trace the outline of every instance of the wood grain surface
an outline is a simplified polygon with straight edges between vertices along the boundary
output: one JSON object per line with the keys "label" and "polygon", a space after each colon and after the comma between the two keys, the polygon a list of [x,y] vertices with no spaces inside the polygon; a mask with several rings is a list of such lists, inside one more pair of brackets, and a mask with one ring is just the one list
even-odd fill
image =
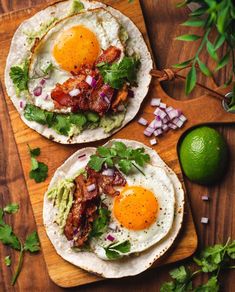
{"label": "wood grain surface", "polygon": [[[233,216],[234,190],[234,135],[233,126],[225,127],[221,128],[228,140],[231,150],[231,158],[230,169],[224,181],[219,185],[213,188],[208,189],[187,183],[187,185],[200,237],[200,245],[211,244],[217,241],[225,241],[229,235],[234,237],[234,220]],[[27,231],[35,228],[19,160],[16,148],[12,134],[4,100],[1,98],[1,111],[0,113],[1,125],[0,135],[2,144],[0,157],[1,200],[5,202],[14,201],[19,201],[21,205],[21,212],[17,215],[11,218],[15,228],[23,238]],[[182,27],[176,27],[176,25],[184,20],[187,12],[185,9],[181,10],[176,10],[173,1],[168,1],[163,6],[160,1],[143,1],[142,4],[145,15],[154,53],[159,67],[166,67],[173,63],[177,62],[193,52],[194,48],[190,47],[183,43],[173,42],[173,38],[184,31]],[[166,272],[169,268],[160,269],[150,271],[142,275],[134,278],[116,281],[109,281],[81,288],[82,291],[104,291],[108,290],[117,291],[124,288],[126,292],[134,289],[140,291],[158,291],[162,281],[168,277]],[[41,254],[34,256],[26,256],[24,269],[16,286],[20,291],[56,291],[58,288],[51,283],[45,270],[43,259]],[[9,284],[12,270],[2,266],[0,274],[1,287],[5,290],[10,291]],[[174,84],[174,86],[169,85],[165,88],[171,95],[184,98],[182,91],[181,84]],[[2,5],[1,9],[17,9],[22,5],[22,1],[10,2],[2,1]],[[232,274],[227,273],[223,286],[226,291],[232,291]],[[209,204],[201,203],[200,195],[204,193],[211,193],[212,199]],[[210,225],[206,226],[201,226],[199,221],[201,216],[207,214],[210,218]],[[10,252],[7,248],[1,248],[1,258]],[[224,75],[217,78],[223,83]],[[156,11],[161,11],[158,19]],[[201,95],[198,91],[195,95]],[[26,0],[23,5],[27,5]],[[34,3],[29,2],[29,5]]]}

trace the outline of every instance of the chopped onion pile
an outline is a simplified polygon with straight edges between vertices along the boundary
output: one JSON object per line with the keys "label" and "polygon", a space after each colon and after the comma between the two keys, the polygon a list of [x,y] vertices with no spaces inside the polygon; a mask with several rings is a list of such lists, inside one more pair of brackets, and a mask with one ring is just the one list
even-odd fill
{"label": "chopped onion pile", "polygon": [[[149,123],[147,120],[142,117],[138,120],[138,123],[144,126],[147,126],[144,131],[144,135],[148,137],[150,137],[153,135],[157,137],[165,133],[170,129],[175,130],[182,127],[187,120],[187,119],[182,113],[179,109],[176,109],[171,106],[167,106],[165,103],[161,102],[161,99],[153,98],[150,103],[151,106],[156,107],[154,111],[155,118]],[[151,139],[149,144],[153,145],[157,144],[157,140],[155,144],[155,139]]]}

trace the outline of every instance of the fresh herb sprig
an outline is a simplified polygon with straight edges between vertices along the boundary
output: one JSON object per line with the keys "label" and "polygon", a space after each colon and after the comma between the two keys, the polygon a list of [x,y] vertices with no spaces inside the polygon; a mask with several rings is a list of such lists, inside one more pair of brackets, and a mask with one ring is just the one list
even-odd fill
{"label": "fresh herb sprig", "polygon": [[107,208],[101,207],[98,210],[98,215],[96,219],[94,221],[92,227],[92,229],[89,235],[89,239],[96,237],[98,237],[102,235],[107,229],[108,224],[110,220],[110,212]]}
{"label": "fresh herb sprig", "polygon": [[[231,268],[235,268],[235,266],[231,265],[235,258],[235,241],[230,242],[229,238],[225,245],[219,244],[205,248],[199,255],[199,256],[194,258],[195,263],[201,268],[192,273],[187,267],[181,266],[177,268],[170,272],[173,281],[164,283],[161,287],[160,292],[186,292],[190,291],[197,292],[202,292],[206,291],[211,292],[215,292],[219,291],[219,286],[218,277],[219,273],[222,269]],[[212,275],[206,284],[193,288],[193,284],[192,280],[198,273],[212,273]]]}
{"label": "fresh herb sprig", "polygon": [[31,157],[31,169],[29,173],[30,178],[35,180],[36,183],[39,183],[45,181],[48,175],[48,166],[42,162],[37,161],[36,157],[40,155],[40,148],[31,149],[29,145],[28,145],[30,157]]}
{"label": "fresh herb sprig", "polygon": [[[15,272],[12,278],[11,284],[13,285],[15,284],[18,277],[22,268],[23,263],[23,259],[25,251],[29,251],[30,253],[34,253],[40,250],[40,245],[38,237],[37,232],[35,231],[28,235],[27,236],[25,241],[23,244],[21,241],[15,234],[12,229],[12,227],[4,222],[4,218],[3,217],[5,213],[12,214],[16,213],[19,209],[19,205],[13,203],[8,205],[3,208],[0,208],[0,240],[3,244],[8,246],[14,249],[15,250],[20,251],[19,261]],[[4,260],[6,265],[9,266],[11,265],[11,260],[9,256],[7,256]]]}
{"label": "fresh herb sprig", "polygon": [[[186,22],[182,23],[183,26],[192,27],[201,27],[204,31],[203,35],[188,34],[182,35],[176,38],[177,40],[186,41],[194,41],[201,40],[196,54],[192,58],[179,64],[174,65],[175,68],[185,68],[191,65],[191,69],[187,75],[185,90],[186,94],[188,94],[195,88],[197,77],[197,68],[199,68],[204,75],[210,77],[214,74],[200,59],[200,55],[205,48],[209,55],[217,64],[214,72],[216,72],[220,70],[228,64],[231,59],[232,65],[232,70],[225,84],[226,85],[230,84],[235,74],[235,57],[234,53],[235,43],[235,32],[234,28],[235,22],[235,3],[231,0],[222,1],[212,0],[209,1],[205,0],[185,0],[178,4],[178,8],[193,2],[196,2],[201,6],[190,14],[190,18]],[[225,42],[227,45],[227,49],[224,55],[219,60],[218,54],[218,50]],[[210,38],[210,34],[214,28],[217,32],[217,38],[212,42]],[[233,102],[229,106],[235,105],[235,101]]]}
{"label": "fresh herb sprig", "polygon": [[23,91],[28,90],[28,83],[29,79],[28,72],[28,61],[26,61],[20,66],[14,66],[10,68],[10,72],[9,74],[17,90],[17,93],[19,93]]}
{"label": "fresh herb sprig", "polygon": [[110,260],[114,260],[118,259],[122,257],[122,254],[128,253],[130,251],[131,245],[129,240],[126,240],[126,241],[119,243],[121,242],[116,242],[112,243],[106,247],[104,248],[106,255]]}
{"label": "fresh herb sprig", "polygon": [[97,148],[97,154],[91,156],[90,161],[89,159],[88,165],[97,172],[101,170],[104,163],[106,163],[108,167],[112,167],[117,166],[124,174],[128,175],[133,168],[135,168],[139,171],[144,175],[144,174],[140,167],[142,167],[150,161],[150,156],[145,153],[145,148],[139,148],[135,149],[128,147],[122,142],[114,142],[111,147],[106,147],[102,146]]}
{"label": "fresh herb sprig", "polygon": [[129,82],[130,84],[134,84],[136,80],[137,76],[138,69],[140,64],[140,59],[135,56],[131,57],[124,57],[120,63],[116,63],[110,64],[104,62],[97,64],[97,66],[104,80],[104,82],[109,84],[112,88],[119,89],[123,86],[125,82]]}

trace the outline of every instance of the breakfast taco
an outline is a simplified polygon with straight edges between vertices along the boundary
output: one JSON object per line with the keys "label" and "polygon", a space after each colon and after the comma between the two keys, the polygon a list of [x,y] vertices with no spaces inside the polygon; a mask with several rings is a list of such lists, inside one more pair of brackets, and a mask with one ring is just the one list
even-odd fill
{"label": "breakfast taco", "polygon": [[124,126],[136,115],[143,100],[147,93],[151,79],[152,59],[141,33],[132,21],[122,13],[115,9],[99,2],[83,0],[69,0],[56,3],[37,13],[32,17],[21,24],[14,35],[7,60],[5,72],[5,81],[8,94],[24,122],[30,127],[49,139],[65,144],[72,143],[83,143],[106,138]]}
{"label": "breakfast taco", "polygon": [[183,218],[184,200],[184,193],[180,182],[176,175],[162,160],[155,151],[141,143],[131,140],[118,139],[110,141],[103,146],[96,148],[87,147],[77,151],[55,172],[44,198],[43,219],[47,234],[58,254],[67,261],[81,268],[107,278],[117,278],[134,275],[142,272],[148,268],[170,248],[180,230]]}

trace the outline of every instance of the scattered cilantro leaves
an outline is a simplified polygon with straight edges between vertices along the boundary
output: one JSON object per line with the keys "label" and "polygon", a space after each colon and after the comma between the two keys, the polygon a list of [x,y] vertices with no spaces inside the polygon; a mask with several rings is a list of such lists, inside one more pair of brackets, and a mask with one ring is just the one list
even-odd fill
{"label": "scattered cilantro leaves", "polygon": [[4,210],[4,212],[11,214],[16,213],[19,209],[19,204],[15,203],[10,203],[12,204],[7,204],[9,205],[5,206],[3,210]]}
{"label": "scattered cilantro leaves", "polygon": [[21,92],[25,90],[28,90],[28,82],[29,78],[28,73],[28,63],[27,61],[21,66],[14,66],[10,68],[10,73],[9,73],[11,80],[12,78],[13,83],[19,92]]}
{"label": "scattered cilantro leaves", "polygon": [[33,232],[27,236],[24,246],[24,250],[32,252],[36,252],[40,250],[40,247],[38,235],[36,231]]}
{"label": "scattered cilantro leaves", "polygon": [[[197,292],[215,292],[219,291],[218,275],[221,269],[230,268],[235,268],[235,266],[230,264],[234,258],[235,254],[235,241],[230,242],[230,238],[225,245],[219,244],[205,248],[194,261],[199,265],[200,269],[192,273],[190,270],[183,266],[180,267],[170,272],[173,281],[163,283],[161,287],[160,292],[186,292],[190,291]],[[195,275],[202,272],[206,273],[211,272],[212,274],[211,278],[209,278],[208,282],[198,287],[193,288],[192,280]]]}
{"label": "scattered cilantro leaves", "polygon": [[120,63],[115,63],[111,64],[105,63],[103,62],[98,64],[97,66],[105,82],[109,84],[112,88],[119,89],[123,86],[125,82],[130,82],[128,83],[134,84],[137,78],[137,73],[140,63],[139,59],[135,56],[131,57],[124,57]]}
{"label": "scattered cilantro leaves", "polygon": [[147,164],[150,160],[150,156],[148,154],[144,153],[145,149],[141,148],[134,149],[130,147],[127,147],[124,143],[120,142],[116,142],[110,147],[106,147],[102,146],[97,148],[97,154],[91,156],[90,161],[89,159],[88,165],[97,172],[101,170],[104,163],[106,163],[109,167],[113,167],[115,164],[124,174],[129,174],[133,167],[137,168],[141,172],[143,173],[141,169],[137,166],[143,167],[146,162]]}
{"label": "scattered cilantro leaves", "polygon": [[37,161],[36,157],[40,155],[40,148],[31,149],[29,145],[28,144],[29,151],[31,158],[31,169],[29,173],[29,177],[32,179],[34,179],[36,183],[44,182],[47,177],[48,173],[48,166],[42,162]]}
{"label": "scattered cilantro leaves", "polygon": [[110,260],[114,260],[118,259],[122,257],[122,254],[124,254],[130,251],[131,245],[129,240],[127,240],[125,241],[120,243],[118,242],[112,243],[106,247],[104,248],[106,255]]}
{"label": "scattered cilantro leaves", "polygon": [[100,236],[106,231],[110,218],[110,211],[106,208],[100,207],[98,211],[98,216],[93,223],[92,229],[89,235],[89,238],[95,237],[99,237]]}
{"label": "scattered cilantro leaves", "polygon": [[4,224],[0,226],[0,241],[4,244],[9,246],[16,250],[20,250],[20,242],[19,240],[12,230],[11,226],[8,225],[8,224]]}
{"label": "scattered cilantro leaves", "polygon": [[5,257],[4,260],[6,266],[10,266],[11,264],[11,259],[9,255]]}

